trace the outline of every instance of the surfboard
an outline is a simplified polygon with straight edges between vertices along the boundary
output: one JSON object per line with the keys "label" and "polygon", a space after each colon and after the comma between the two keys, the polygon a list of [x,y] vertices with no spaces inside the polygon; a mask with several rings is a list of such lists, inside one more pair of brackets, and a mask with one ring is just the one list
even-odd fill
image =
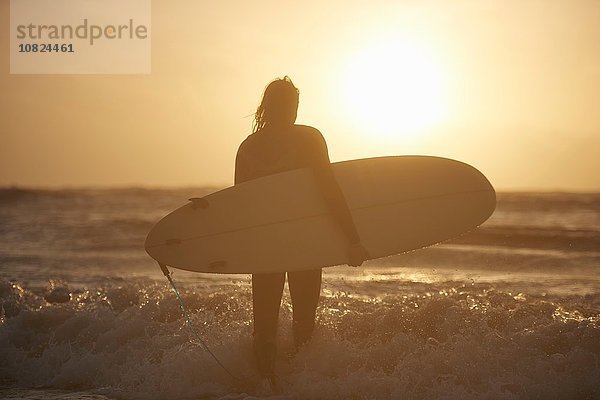
{"label": "surfboard", "polygon": [[[160,263],[184,270],[213,273],[258,273],[303,270],[346,264],[348,244],[344,233],[328,212],[326,205],[315,184],[312,172],[307,168],[272,175],[239,184],[190,201],[166,216],[153,227],[146,238],[145,247],[148,254]],[[495,190],[482,173],[467,164],[450,159],[426,156],[391,156],[345,161],[332,164],[333,171],[347,202],[361,240],[373,259],[415,250],[453,238],[479,226],[493,213],[496,203]]]}

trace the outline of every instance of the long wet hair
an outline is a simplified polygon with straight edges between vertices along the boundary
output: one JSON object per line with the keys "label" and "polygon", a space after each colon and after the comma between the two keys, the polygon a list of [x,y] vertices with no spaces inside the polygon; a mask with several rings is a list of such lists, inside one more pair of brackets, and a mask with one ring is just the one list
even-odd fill
{"label": "long wet hair", "polygon": [[253,124],[253,133],[256,133],[270,123],[280,123],[293,122],[297,111],[299,96],[299,91],[294,85],[292,81],[287,75],[282,78],[273,80],[266,88],[263,95],[262,100],[256,111]]}

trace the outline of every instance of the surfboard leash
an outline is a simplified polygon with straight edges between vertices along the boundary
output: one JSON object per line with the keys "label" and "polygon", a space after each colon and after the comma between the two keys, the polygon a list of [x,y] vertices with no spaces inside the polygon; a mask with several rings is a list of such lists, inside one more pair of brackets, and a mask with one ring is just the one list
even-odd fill
{"label": "surfboard leash", "polygon": [[219,366],[231,377],[235,380],[242,382],[244,382],[244,380],[238,377],[231,372],[218,358],[211,350],[206,343],[196,331],[193,327],[188,311],[183,302],[179,292],[171,276],[171,273],[168,269],[166,265],[159,263],[160,268],[169,281],[183,311],[187,322],[186,324],[191,333],[195,336],[204,349],[208,352]]}

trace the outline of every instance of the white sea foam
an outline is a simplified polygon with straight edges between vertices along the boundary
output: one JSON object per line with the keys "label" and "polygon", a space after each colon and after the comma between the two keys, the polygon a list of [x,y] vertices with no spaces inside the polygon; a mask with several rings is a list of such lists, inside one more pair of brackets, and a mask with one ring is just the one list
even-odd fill
{"label": "white sea foam", "polygon": [[[282,308],[278,362],[279,379],[284,396],[325,399],[374,398],[438,399],[443,398],[543,398],[547,399],[593,398],[600,393],[600,319],[595,298],[575,297],[566,301],[541,295],[515,294],[477,284],[455,286],[456,282],[412,285],[408,282],[403,295],[382,292],[376,297],[362,298],[353,285],[340,281],[335,285],[345,287],[343,292],[330,290],[323,296],[318,314],[318,325],[313,342],[292,356],[289,296],[285,296]],[[73,300],[63,304],[50,304],[27,289],[3,283],[2,301],[13,309],[13,316],[5,317],[0,332],[0,377],[5,384],[23,388],[47,387],[75,392],[83,390],[115,398],[148,399],[216,398],[254,393],[256,378],[251,351],[251,297],[247,283],[208,288],[203,285],[187,286],[181,293],[191,311],[194,326],[220,360],[240,381],[234,379],[218,366],[201,347],[193,343],[172,292],[165,286],[146,281],[138,281],[116,288],[110,285],[72,293]]]}

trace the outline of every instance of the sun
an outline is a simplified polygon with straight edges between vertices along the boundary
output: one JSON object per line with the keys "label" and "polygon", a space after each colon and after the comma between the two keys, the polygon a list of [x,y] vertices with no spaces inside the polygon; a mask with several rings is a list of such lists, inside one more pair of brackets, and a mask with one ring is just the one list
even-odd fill
{"label": "sun", "polygon": [[440,67],[422,45],[401,40],[385,40],[374,44],[354,54],[350,59],[342,75],[340,93],[348,117],[365,129],[369,135],[398,136],[404,137],[417,135],[442,120],[447,112],[447,106],[444,99],[445,84]]}

